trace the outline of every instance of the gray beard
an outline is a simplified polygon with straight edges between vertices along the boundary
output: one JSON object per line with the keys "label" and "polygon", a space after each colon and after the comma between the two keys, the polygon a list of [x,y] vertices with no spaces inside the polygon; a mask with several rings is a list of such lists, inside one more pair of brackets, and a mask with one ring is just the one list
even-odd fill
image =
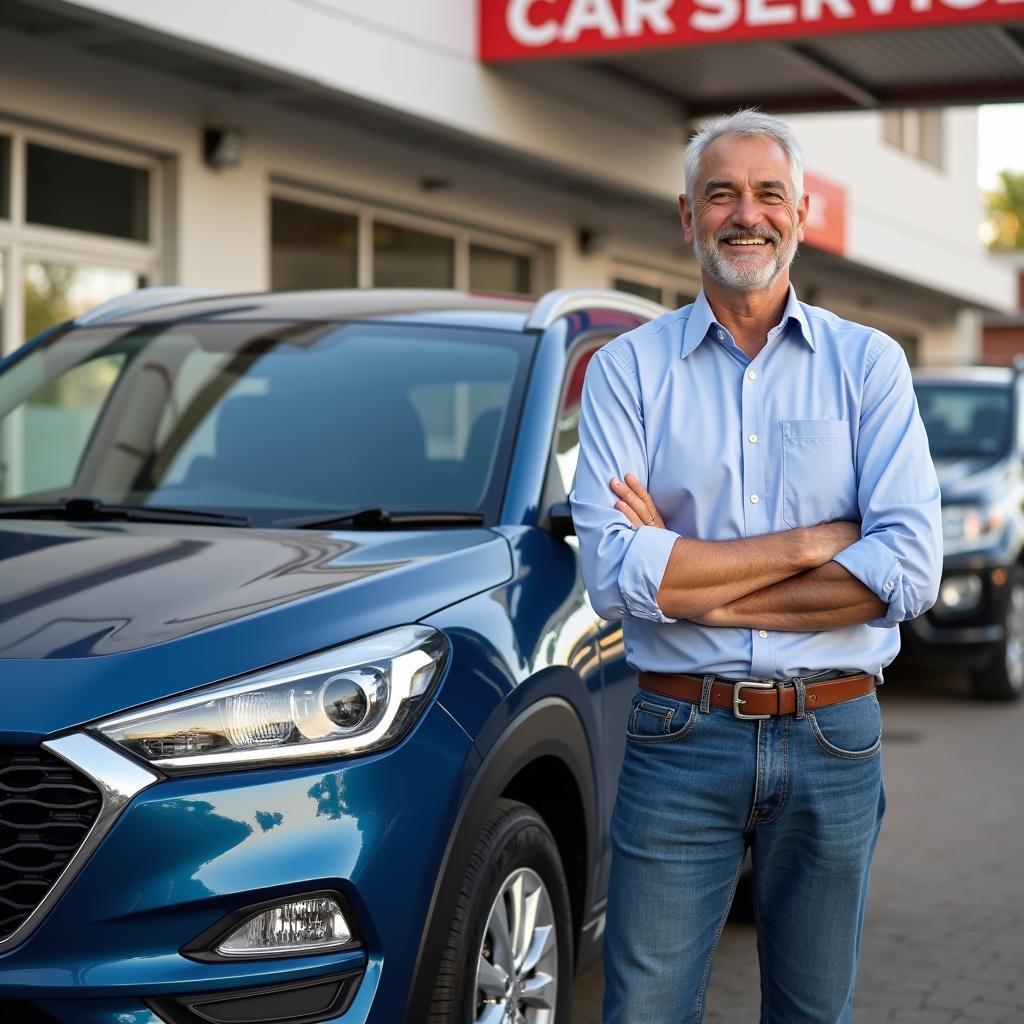
{"label": "gray beard", "polygon": [[695,236],[693,246],[694,253],[702,269],[713,279],[721,284],[741,292],[750,293],[765,290],[792,264],[797,252],[797,241],[794,233],[784,247],[776,246],[774,261],[760,267],[736,267],[726,261],[718,248],[719,236],[709,242],[705,236]]}

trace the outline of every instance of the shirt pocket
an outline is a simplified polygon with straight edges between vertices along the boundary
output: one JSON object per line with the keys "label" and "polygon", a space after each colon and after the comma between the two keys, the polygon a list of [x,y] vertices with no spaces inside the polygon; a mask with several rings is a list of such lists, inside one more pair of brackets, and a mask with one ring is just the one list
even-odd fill
{"label": "shirt pocket", "polygon": [[783,520],[790,527],[812,526],[824,522],[841,519],[859,520],[856,474],[850,425],[847,420],[782,420],[781,424],[783,437]]}

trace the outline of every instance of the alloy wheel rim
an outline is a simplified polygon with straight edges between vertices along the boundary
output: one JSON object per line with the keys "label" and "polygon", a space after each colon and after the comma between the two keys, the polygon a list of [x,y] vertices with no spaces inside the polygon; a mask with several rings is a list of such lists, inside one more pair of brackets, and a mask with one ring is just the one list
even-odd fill
{"label": "alloy wheel rim", "polygon": [[475,986],[476,1024],[552,1024],[555,1018],[558,972],[558,945],[551,899],[540,876],[530,868],[518,868],[504,880],[491,907],[477,959]]}
{"label": "alloy wheel rim", "polygon": [[1005,664],[1007,679],[1015,692],[1024,688],[1024,582],[1014,582],[1009,595],[1006,623]]}

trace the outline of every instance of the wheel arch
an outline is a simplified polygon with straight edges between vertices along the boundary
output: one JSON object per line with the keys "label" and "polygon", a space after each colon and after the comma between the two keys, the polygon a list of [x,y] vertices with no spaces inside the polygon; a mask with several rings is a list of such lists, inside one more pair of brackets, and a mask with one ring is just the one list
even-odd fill
{"label": "wheel arch", "polygon": [[[574,938],[578,940],[593,873],[592,861],[596,843],[596,799],[592,757],[585,732],[575,709],[563,698],[547,697],[531,705],[503,731],[486,755],[470,785],[448,843],[434,887],[415,962],[405,1016],[408,1023],[426,1021],[440,962],[460,888],[480,831],[494,801],[500,798],[516,799],[533,807],[552,831],[566,870],[572,908]],[[565,834],[572,826],[573,814],[559,814],[559,800],[575,791],[577,842]],[[565,862],[566,850],[574,859],[572,863]]]}

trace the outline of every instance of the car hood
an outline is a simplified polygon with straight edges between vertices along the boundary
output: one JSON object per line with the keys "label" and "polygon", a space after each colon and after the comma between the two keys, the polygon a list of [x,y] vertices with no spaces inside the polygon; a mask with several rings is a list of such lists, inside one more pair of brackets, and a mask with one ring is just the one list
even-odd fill
{"label": "car hood", "polygon": [[0,697],[5,707],[3,731],[46,732],[321,649],[398,624],[415,621],[465,597],[501,583],[512,574],[507,542],[486,528],[378,532],[269,530],[135,523],[74,523],[24,520],[0,522]]}

